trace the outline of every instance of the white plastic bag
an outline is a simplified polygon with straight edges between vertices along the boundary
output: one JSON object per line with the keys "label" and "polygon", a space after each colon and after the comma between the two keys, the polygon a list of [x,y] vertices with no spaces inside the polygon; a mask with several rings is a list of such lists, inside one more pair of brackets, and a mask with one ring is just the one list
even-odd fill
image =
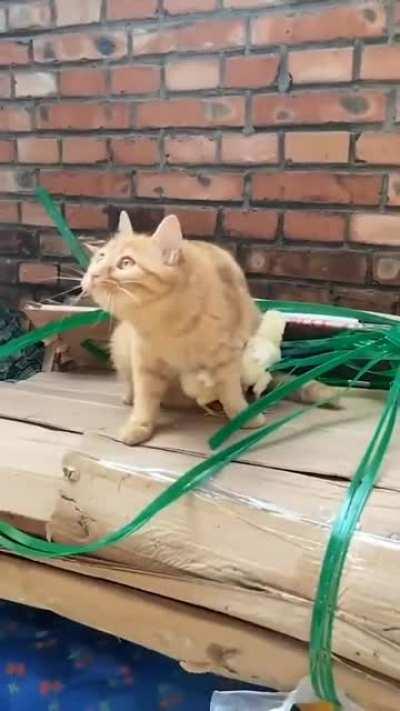
{"label": "white plastic bag", "polygon": [[[294,691],[288,694],[260,692],[215,692],[212,697],[210,711],[291,711],[295,705],[319,702],[314,692],[309,677],[302,680]],[[339,694],[339,699],[342,705],[342,711],[363,711],[363,709],[351,701],[342,694]]]}

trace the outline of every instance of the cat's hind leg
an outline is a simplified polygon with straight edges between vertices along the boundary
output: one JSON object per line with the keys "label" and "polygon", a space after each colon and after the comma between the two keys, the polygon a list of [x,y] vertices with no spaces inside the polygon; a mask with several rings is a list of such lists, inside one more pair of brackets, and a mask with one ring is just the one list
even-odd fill
{"label": "cat's hind leg", "polygon": [[[306,404],[316,404],[328,409],[342,409],[340,397],[340,391],[335,388],[314,380],[312,380],[291,394],[287,399],[296,402]],[[292,382],[296,376],[280,373],[274,375],[272,381],[272,385],[274,389]]]}

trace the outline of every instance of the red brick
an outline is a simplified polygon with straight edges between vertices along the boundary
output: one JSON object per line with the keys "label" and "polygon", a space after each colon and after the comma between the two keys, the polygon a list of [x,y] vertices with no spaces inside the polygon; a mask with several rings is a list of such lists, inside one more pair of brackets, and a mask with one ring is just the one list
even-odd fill
{"label": "red brick", "polygon": [[73,67],[73,69],[65,69],[60,72],[59,80],[60,84],[60,94],[63,96],[84,96],[99,95],[103,96],[106,92],[106,74],[103,69],[95,68],[84,68],[82,69]]}
{"label": "red brick", "polygon": [[259,239],[270,241],[274,240],[277,232],[278,222],[278,212],[274,210],[265,210],[225,209],[223,217],[223,234],[229,237]]}
{"label": "red brick", "polygon": [[347,163],[349,159],[350,135],[349,133],[339,131],[335,132],[330,131],[322,132],[311,131],[313,132],[295,132],[287,133],[285,137],[285,157],[287,161],[298,163]]}
{"label": "red brick", "polygon": [[65,62],[72,61],[121,58],[127,55],[127,37],[124,31],[106,31],[104,32],[87,33],[79,32],[48,36],[41,36],[33,40],[33,48],[35,61],[47,63],[61,61]]}
{"label": "red brick", "polygon": [[144,136],[138,136],[133,138],[119,138],[111,139],[111,154],[113,162],[122,165],[153,165],[158,163],[160,159],[157,139]]}
{"label": "red brick", "polygon": [[57,88],[55,75],[53,73],[45,72],[17,72],[15,74],[15,93],[17,97],[39,97],[57,94]]}
{"label": "red brick", "polygon": [[168,14],[172,15],[197,13],[204,12],[211,12],[217,9],[217,0],[164,0],[164,11]]}
{"label": "red brick", "polygon": [[11,75],[4,72],[0,74],[0,98],[9,98],[11,95]]}
{"label": "red brick", "polygon": [[394,173],[389,176],[388,200],[388,204],[395,206],[400,206],[400,173]]}
{"label": "red brick", "polygon": [[31,117],[28,109],[21,107],[6,105],[0,105],[0,131],[9,132],[16,132],[29,131],[31,128]]}
{"label": "red brick", "polygon": [[66,0],[55,0],[56,14],[56,26],[80,25],[100,22],[101,17],[101,0]]}
{"label": "red brick", "polygon": [[8,192],[12,193],[17,192],[31,192],[35,186],[35,180],[33,171],[24,169],[14,170],[10,168],[0,168],[0,184],[2,192]]}
{"label": "red brick", "polygon": [[243,9],[262,8],[274,6],[280,4],[280,0],[262,0],[223,0],[223,7],[226,8]]}
{"label": "red brick", "polygon": [[382,36],[385,32],[386,26],[386,15],[382,2],[357,3],[355,4],[345,2],[332,7],[317,9],[303,10],[297,13],[289,11],[283,14],[262,15],[254,20],[252,24],[252,41],[255,45],[294,44],[310,41],[315,42]]}
{"label": "red brick", "polygon": [[37,125],[38,129],[55,130],[94,130],[103,128],[108,129],[120,129],[129,128],[131,124],[130,105],[125,103],[109,102],[111,103],[96,103],[66,102],[57,104],[41,104],[37,110]]}
{"label": "red brick", "polygon": [[370,289],[349,287],[349,286],[342,287],[336,284],[330,285],[326,288],[311,286],[303,282],[297,283],[289,283],[276,281],[272,282],[257,278],[250,281],[251,292],[257,297],[291,301],[296,301],[312,303],[328,303],[347,307],[374,311],[395,313],[399,304],[399,298],[396,292],[379,291]]}
{"label": "red brick", "polygon": [[21,223],[25,225],[44,226],[54,226],[54,223],[40,203],[36,202],[23,202],[21,206]]}
{"label": "red brick", "polygon": [[269,202],[299,202],[322,203],[368,205],[375,205],[379,203],[382,184],[382,176],[374,175],[351,175],[343,173],[336,173],[291,171],[267,174],[260,173],[253,176],[253,199]]}
{"label": "red brick", "polygon": [[314,92],[294,92],[288,95],[270,94],[256,95],[253,100],[253,122],[255,126],[306,124],[325,124],[329,116],[329,123],[351,123],[355,122],[360,123],[376,122],[384,120],[386,108],[386,97],[383,93],[371,91],[365,92],[312,91]]}
{"label": "red brick", "polygon": [[223,163],[241,164],[274,163],[278,162],[278,135],[271,133],[258,133],[246,136],[240,133],[227,133],[222,135],[221,154],[221,159]]}
{"label": "red brick", "polygon": [[380,214],[362,213],[360,214],[353,214],[351,222],[351,233],[350,237],[353,242],[368,244],[395,246],[400,246],[400,214]]}
{"label": "red brick", "polygon": [[117,67],[111,70],[111,89],[112,93],[125,94],[123,93],[134,94],[141,94],[159,91],[161,80],[160,67],[149,65],[140,65],[136,64],[134,65]]}
{"label": "red brick", "polygon": [[175,214],[178,218],[180,222],[184,236],[188,238],[191,237],[210,237],[214,235],[216,227],[217,215],[217,210],[214,208],[202,208],[198,209],[177,207],[173,206],[168,206],[165,214]]}
{"label": "red brick", "polygon": [[13,201],[5,200],[0,200],[0,223],[9,223],[18,222],[18,203]]}
{"label": "red brick", "polygon": [[371,80],[387,80],[400,81],[400,46],[396,45],[371,45],[363,48],[360,78]]}
{"label": "red brick", "polygon": [[172,91],[209,89],[218,88],[220,81],[220,68],[218,58],[200,59],[197,58],[172,61],[166,65],[166,88]]}
{"label": "red brick", "polygon": [[352,48],[309,49],[290,52],[288,62],[288,70],[295,84],[310,83],[348,82],[352,80],[353,51]]}
{"label": "red brick", "polygon": [[137,19],[145,19],[155,17],[157,14],[157,0],[107,0],[106,11],[107,15],[107,19],[112,20]]}
{"label": "red brick", "polygon": [[0,163],[10,163],[14,161],[15,155],[15,144],[13,140],[9,139],[0,140]]}
{"label": "red brick", "polygon": [[9,290],[9,285],[17,282],[17,263],[9,259],[2,258],[0,261],[0,282],[7,283],[7,290]]}
{"label": "red brick", "polygon": [[70,257],[71,253],[68,246],[58,233],[47,233],[40,235],[40,255],[47,257]]}
{"label": "red brick", "polygon": [[225,86],[229,88],[257,88],[269,86],[275,83],[277,76],[279,65],[279,55],[275,54],[270,54],[266,55],[254,55],[231,57],[226,57],[225,74]]}
{"label": "red brick", "polygon": [[115,173],[95,171],[81,170],[79,172],[71,171],[41,171],[40,178],[41,185],[54,193],[62,195],[69,195],[97,197],[129,197],[131,193],[131,181],[129,173]]}
{"label": "red brick", "polygon": [[256,298],[269,298],[274,300],[295,301],[310,303],[332,303],[332,298],[331,293],[332,287],[325,288],[320,286],[311,286],[303,282],[299,283],[291,282],[272,281],[259,278],[254,278],[249,280],[251,292]]}
{"label": "red brick", "polygon": [[398,293],[394,292],[381,291],[369,289],[359,289],[335,286],[333,289],[333,297],[335,305],[372,311],[394,313],[398,312],[399,302],[399,298]]}
{"label": "red brick", "polygon": [[208,127],[243,126],[245,119],[245,108],[244,97],[228,96],[203,99],[184,98],[143,102],[138,105],[137,110],[136,124],[138,128],[156,128],[169,127],[173,128],[186,127]]}
{"label": "red brick", "polygon": [[54,264],[37,262],[26,262],[19,265],[19,278],[20,282],[24,283],[39,284],[44,283],[46,284],[57,283],[58,279],[58,266]]}
{"label": "red brick", "polygon": [[29,44],[25,41],[14,41],[4,40],[0,42],[0,66],[19,65],[24,65],[30,63],[29,54]]}
{"label": "red brick", "polygon": [[368,263],[366,256],[354,252],[294,250],[272,250],[257,246],[245,248],[245,268],[250,273],[259,273],[271,276],[322,280],[327,281],[334,281],[350,283],[362,283],[366,280]]}
{"label": "red brick", "polygon": [[49,2],[33,2],[31,1],[26,4],[14,3],[9,6],[9,25],[10,29],[45,28],[50,26],[51,22],[51,15]]}
{"label": "red brick", "polygon": [[187,173],[175,171],[166,173],[138,173],[136,178],[137,184],[137,196],[142,197],[175,199],[227,201],[243,199],[243,179],[241,175],[228,173],[216,174],[203,172]]}
{"label": "red brick", "polygon": [[18,160],[22,163],[57,163],[59,160],[59,153],[58,142],[56,138],[47,138],[28,137],[24,138],[19,138],[17,142],[18,156]]}
{"label": "red brick", "polygon": [[203,51],[207,52],[224,49],[244,46],[245,40],[245,25],[243,19],[237,19],[190,22],[190,24],[166,29],[133,32],[133,50],[135,55],[154,54],[165,54],[171,52],[196,51]]}
{"label": "red brick", "polygon": [[217,144],[216,139],[212,136],[188,135],[179,135],[165,138],[165,155],[168,164],[207,164],[214,163],[216,159]]}
{"label": "red brick", "polygon": [[304,211],[297,210],[286,212],[284,218],[284,235],[287,239],[292,240],[327,242],[341,242],[344,240],[346,225],[346,216],[341,214],[335,214],[326,212]]}
{"label": "red brick", "polygon": [[356,143],[356,158],[360,161],[373,164],[392,164],[396,165],[400,164],[400,133],[365,132],[359,137]]}
{"label": "red brick", "polygon": [[106,140],[93,137],[72,137],[63,139],[62,144],[62,161],[65,163],[75,163],[79,164],[103,162],[107,160],[108,154]]}
{"label": "red brick", "polygon": [[373,260],[373,276],[374,280],[384,285],[393,285],[400,286],[400,257],[398,253],[386,252],[382,254],[375,254]]}
{"label": "red brick", "polygon": [[36,241],[28,231],[8,228],[7,230],[0,230],[0,253],[3,255],[14,255],[19,257],[19,259],[34,256],[36,245]]}
{"label": "red brick", "polygon": [[104,206],[83,204],[74,204],[68,205],[67,203],[65,211],[66,218],[72,229],[106,229],[108,226],[108,217]]}

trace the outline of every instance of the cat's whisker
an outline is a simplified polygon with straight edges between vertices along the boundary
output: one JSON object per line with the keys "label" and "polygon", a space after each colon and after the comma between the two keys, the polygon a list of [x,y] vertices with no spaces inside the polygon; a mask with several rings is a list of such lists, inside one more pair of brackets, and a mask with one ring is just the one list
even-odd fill
{"label": "cat's whisker", "polygon": [[74,272],[80,275],[81,277],[84,276],[84,271],[77,267],[70,265],[68,265],[68,270],[71,270],[69,271]]}
{"label": "cat's whisker", "polygon": [[126,289],[125,289],[119,285],[118,284],[118,288],[121,292],[125,293],[136,305],[138,303],[137,299],[135,299],[134,295]]}
{"label": "cat's whisker", "polygon": [[[110,296],[108,307],[108,313],[111,314],[112,314],[113,301],[113,296],[111,293]],[[108,325],[108,337],[110,338],[112,330],[112,321],[110,318]]]}
{"label": "cat's whisker", "polygon": [[59,298],[63,296],[66,296],[77,289],[78,289],[78,285],[75,286],[67,290],[62,291],[47,298],[43,300],[44,303],[54,301]]}
{"label": "cat's whisker", "polygon": [[56,278],[52,277],[46,278],[41,280],[41,283],[50,282],[56,283],[59,281],[71,281],[80,282],[80,279],[69,277],[68,277],[61,276]]}

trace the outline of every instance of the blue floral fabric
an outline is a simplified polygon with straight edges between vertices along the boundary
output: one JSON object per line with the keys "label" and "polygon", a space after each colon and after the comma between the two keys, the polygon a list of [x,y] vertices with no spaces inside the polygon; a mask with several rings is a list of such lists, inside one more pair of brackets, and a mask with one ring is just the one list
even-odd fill
{"label": "blue floral fabric", "polygon": [[[22,380],[28,378],[41,371],[44,352],[44,347],[43,343],[38,343],[13,356],[0,360],[0,380]],[[24,322],[22,314],[13,309],[1,308],[0,304],[0,345],[4,344],[13,339],[23,335],[25,333]]]}
{"label": "blue floral fabric", "polygon": [[51,613],[0,601],[0,711],[208,711],[212,690],[242,689],[246,686],[208,675],[200,676],[187,674],[173,661],[132,644],[68,621]]}

